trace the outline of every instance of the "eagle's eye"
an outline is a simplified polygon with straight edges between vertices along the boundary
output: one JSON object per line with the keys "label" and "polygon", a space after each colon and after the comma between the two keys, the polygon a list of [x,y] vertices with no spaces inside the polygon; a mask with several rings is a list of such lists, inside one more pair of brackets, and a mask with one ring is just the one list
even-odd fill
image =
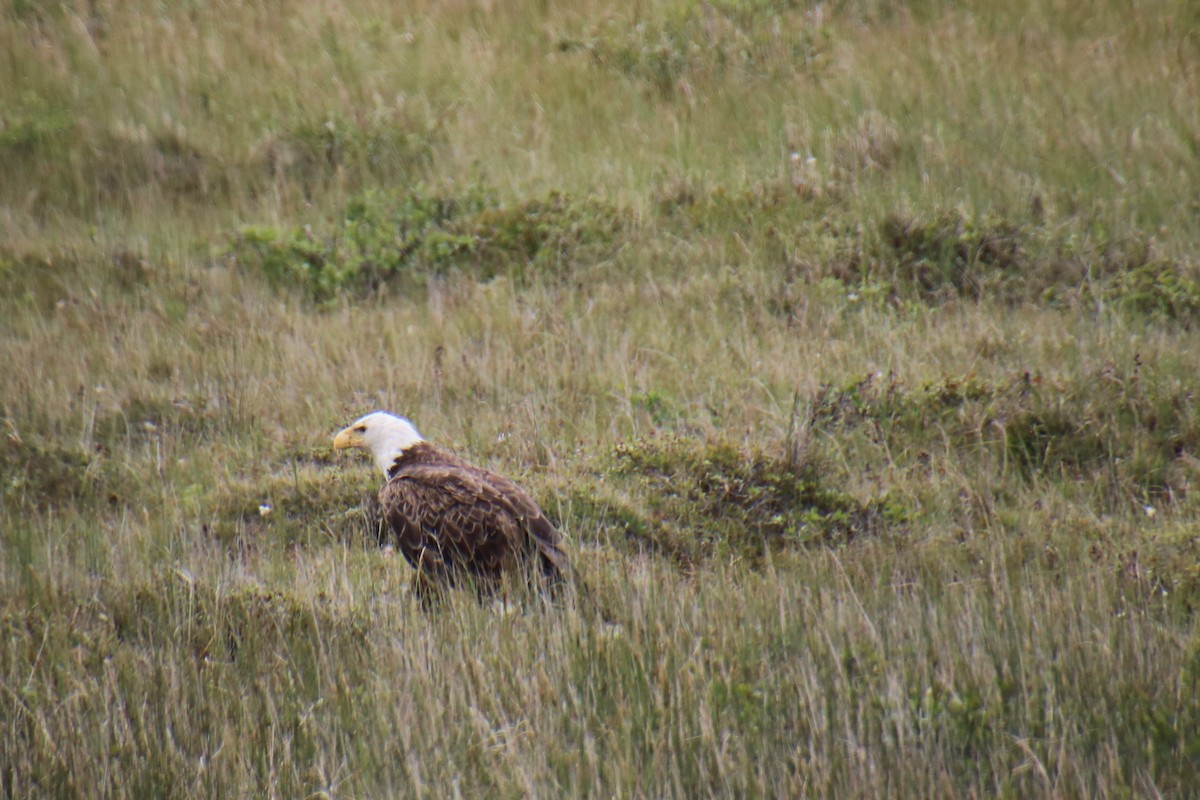
{"label": "eagle's eye", "polygon": [[356,432],[362,433],[366,431],[366,425],[359,425],[354,427],[353,430]]}

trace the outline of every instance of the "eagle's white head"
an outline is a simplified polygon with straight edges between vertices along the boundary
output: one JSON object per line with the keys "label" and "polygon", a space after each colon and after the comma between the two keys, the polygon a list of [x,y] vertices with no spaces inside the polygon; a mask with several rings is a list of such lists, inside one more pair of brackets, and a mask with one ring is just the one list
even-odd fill
{"label": "eagle's white head", "polygon": [[360,418],[337,434],[333,443],[335,450],[359,447],[370,451],[377,466],[387,475],[397,458],[413,445],[425,441],[409,420],[383,411],[377,411]]}

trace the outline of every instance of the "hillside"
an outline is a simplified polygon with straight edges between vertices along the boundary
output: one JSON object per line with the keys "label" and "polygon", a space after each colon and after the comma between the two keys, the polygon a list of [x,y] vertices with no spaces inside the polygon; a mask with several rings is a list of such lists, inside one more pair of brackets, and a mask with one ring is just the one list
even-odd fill
{"label": "hillside", "polygon": [[[1200,14],[1186,3],[711,0],[212,3],[48,3],[0,1],[0,654],[0,784],[6,797],[1185,797],[1200,780],[1200,524],[1200,416],[1196,412],[1200,351]],[[431,613],[412,598],[408,565],[377,546],[376,474],[366,458],[333,457],[332,434],[377,407],[408,415],[426,436],[521,482],[565,533],[591,599],[508,614],[457,595]]]}

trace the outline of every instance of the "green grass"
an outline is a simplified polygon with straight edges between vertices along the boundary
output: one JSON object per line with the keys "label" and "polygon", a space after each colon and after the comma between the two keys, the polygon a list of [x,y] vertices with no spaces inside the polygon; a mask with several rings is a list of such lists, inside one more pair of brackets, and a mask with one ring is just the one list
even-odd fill
{"label": "green grass", "polygon": [[[1200,531],[1196,324],[1199,320],[1200,18],[1182,3],[789,3],[785,2],[355,3],[335,7],[0,3],[0,634],[0,783],[6,796],[220,797],[1189,796],[1200,777]],[[408,566],[377,546],[376,476],[366,460],[333,457],[329,437],[349,420],[378,407],[409,415],[428,437],[520,480],[565,532],[588,596],[511,615],[457,594],[431,613],[413,597]]]}

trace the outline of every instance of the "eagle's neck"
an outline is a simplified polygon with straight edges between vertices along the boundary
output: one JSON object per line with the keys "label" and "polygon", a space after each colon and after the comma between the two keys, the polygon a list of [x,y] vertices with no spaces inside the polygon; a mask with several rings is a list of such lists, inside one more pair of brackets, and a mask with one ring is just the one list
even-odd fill
{"label": "eagle's neck", "polygon": [[394,454],[390,462],[385,465],[381,464],[388,479],[392,479],[402,470],[412,465],[429,464],[456,464],[460,461],[450,453],[435,446],[426,441],[419,441]]}

